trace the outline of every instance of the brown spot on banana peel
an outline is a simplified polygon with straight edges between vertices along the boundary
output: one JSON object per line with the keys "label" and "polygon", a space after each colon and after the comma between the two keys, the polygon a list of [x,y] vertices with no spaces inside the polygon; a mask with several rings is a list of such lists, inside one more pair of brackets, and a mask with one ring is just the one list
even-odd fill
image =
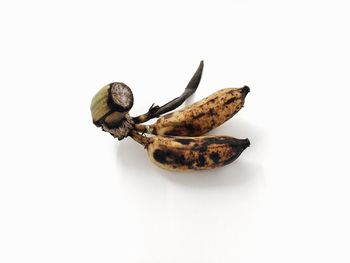
{"label": "brown spot on banana peel", "polygon": [[218,163],[220,160],[220,154],[219,156],[218,152],[212,152],[209,156],[211,160],[215,163]]}
{"label": "brown spot on banana peel", "polygon": [[150,125],[148,130],[154,134],[163,135],[188,136],[200,136],[219,126],[231,118],[243,107],[246,95],[250,92],[249,87],[245,86],[242,88],[229,88],[220,90],[209,96],[179,111],[176,111],[158,119],[156,123],[152,125]]}
{"label": "brown spot on banana peel", "polygon": [[238,139],[227,136],[207,136],[187,138],[171,136],[152,136],[146,147],[148,152],[149,158],[158,166],[164,169],[175,171],[208,170],[226,165],[237,159],[240,155],[250,144],[249,139]]}

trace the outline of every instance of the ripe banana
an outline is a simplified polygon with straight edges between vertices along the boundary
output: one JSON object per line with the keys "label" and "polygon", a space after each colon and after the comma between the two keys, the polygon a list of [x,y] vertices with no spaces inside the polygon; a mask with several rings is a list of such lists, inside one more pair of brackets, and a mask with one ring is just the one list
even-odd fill
{"label": "ripe banana", "polygon": [[158,135],[192,136],[201,136],[225,122],[235,115],[244,105],[245,98],[249,91],[249,87],[245,86],[242,88],[228,88],[220,90],[205,98],[181,110],[170,113],[161,117],[153,125],[145,126],[143,124],[135,127],[142,131],[141,125],[147,132]]}
{"label": "ripe banana", "polygon": [[158,166],[165,169],[175,171],[205,170],[223,166],[232,162],[237,159],[240,155],[250,144],[249,139],[238,139],[227,136],[206,136],[187,138],[189,137],[165,136],[140,137],[135,139],[133,135],[132,136],[134,139],[145,145],[146,150],[147,149],[150,160]]}

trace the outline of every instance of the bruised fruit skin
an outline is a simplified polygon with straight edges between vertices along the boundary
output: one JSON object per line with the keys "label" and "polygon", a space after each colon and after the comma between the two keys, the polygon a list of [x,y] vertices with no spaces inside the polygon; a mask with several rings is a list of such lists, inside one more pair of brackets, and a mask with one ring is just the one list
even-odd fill
{"label": "bruised fruit skin", "polygon": [[228,88],[220,90],[205,98],[187,107],[182,110],[173,112],[163,116],[158,119],[157,122],[147,128],[152,134],[161,135],[190,136],[200,136],[221,125],[232,117],[243,107],[245,98],[249,91],[249,87],[245,86],[242,88]]}
{"label": "bruised fruit skin", "polygon": [[229,164],[238,158],[240,155],[250,144],[249,139],[238,139],[227,136],[210,136],[194,137],[190,138],[186,137],[166,136],[155,136],[148,138],[149,140],[146,146],[150,160],[158,166],[164,169],[175,171],[205,170],[220,167]]}

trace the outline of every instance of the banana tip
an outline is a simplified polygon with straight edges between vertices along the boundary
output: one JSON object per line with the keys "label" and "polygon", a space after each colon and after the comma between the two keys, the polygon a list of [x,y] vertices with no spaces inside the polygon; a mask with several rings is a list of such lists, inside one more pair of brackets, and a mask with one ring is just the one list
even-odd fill
{"label": "banana tip", "polygon": [[246,148],[250,146],[250,142],[248,138],[246,140],[245,138],[245,142]]}
{"label": "banana tip", "polygon": [[243,151],[250,146],[250,142],[248,138],[244,139],[238,139],[238,141],[236,141],[236,145],[239,145],[239,147],[241,150],[242,151]]}
{"label": "banana tip", "polygon": [[244,86],[242,89],[242,90],[243,97],[247,97],[245,96],[250,92],[250,88],[248,86]]}

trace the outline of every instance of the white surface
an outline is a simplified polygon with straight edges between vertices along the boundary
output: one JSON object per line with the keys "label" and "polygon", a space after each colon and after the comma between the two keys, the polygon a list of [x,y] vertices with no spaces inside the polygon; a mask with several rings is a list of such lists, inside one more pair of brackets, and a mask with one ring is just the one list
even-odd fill
{"label": "white surface", "polygon": [[[350,176],[348,163],[349,135],[349,8],[346,1],[214,1],[210,4],[199,1],[55,1],[2,1],[0,5],[1,138],[0,195],[0,262],[216,262],[349,262],[350,229],[349,224]],[[123,81],[132,88],[135,98],[134,115],[145,112],[153,102],[160,104],[180,95],[202,58],[206,62],[200,88],[190,102],[200,99],[221,88],[249,85],[251,89],[244,108],[231,120],[212,133],[251,139],[251,145],[234,164],[218,170],[193,174],[178,174],[161,170],[149,162],[145,150],[130,139],[119,142],[92,126],[89,108],[91,98],[99,88],[112,81]]]}

